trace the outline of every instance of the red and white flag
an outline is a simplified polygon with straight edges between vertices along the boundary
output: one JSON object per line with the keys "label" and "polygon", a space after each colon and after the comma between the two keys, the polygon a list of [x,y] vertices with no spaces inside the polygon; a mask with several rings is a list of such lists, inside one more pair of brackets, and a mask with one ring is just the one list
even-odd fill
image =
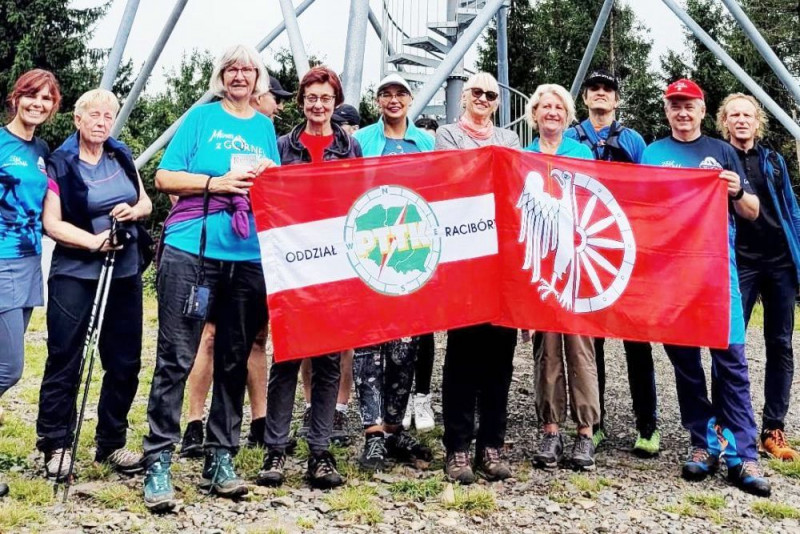
{"label": "red and white flag", "polygon": [[690,345],[726,347],[730,322],[726,191],[716,171],[646,167],[553,157],[488,146],[480,150],[438,152],[379,158],[369,158],[269,169],[257,179],[251,193],[261,248],[275,356],[278,361],[333,352],[428,332],[487,322],[528,329]]}
{"label": "red and white flag", "polygon": [[270,170],[257,179],[251,193],[262,252],[275,357],[281,360],[332,352],[448,328],[490,321],[497,317],[500,299],[493,281],[497,279],[497,243],[491,153],[445,152],[441,153],[346,160],[315,165],[289,166]]}

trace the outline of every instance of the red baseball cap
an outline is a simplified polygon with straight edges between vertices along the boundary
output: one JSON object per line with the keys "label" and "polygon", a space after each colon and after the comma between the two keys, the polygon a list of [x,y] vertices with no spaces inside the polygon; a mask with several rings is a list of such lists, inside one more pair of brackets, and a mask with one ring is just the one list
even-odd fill
{"label": "red baseball cap", "polygon": [[697,99],[704,100],[704,95],[702,90],[698,84],[688,79],[680,79],[670,84],[667,88],[664,96],[668,99],[672,98]]}

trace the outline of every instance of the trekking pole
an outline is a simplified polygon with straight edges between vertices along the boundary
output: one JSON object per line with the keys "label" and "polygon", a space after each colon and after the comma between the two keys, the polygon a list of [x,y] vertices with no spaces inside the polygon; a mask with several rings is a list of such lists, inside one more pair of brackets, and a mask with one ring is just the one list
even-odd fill
{"label": "trekking pole", "polygon": [[[66,423],[68,428],[76,414],[78,396],[80,392],[80,384],[88,358],[89,364],[85,381],[81,405],[74,436],[71,446],[71,457],[67,475],[64,481],[65,486],[63,498],[63,502],[67,501],[69,489],[71,485],[79,440],[82,424],[85,414],[95,357],[100,336],[114,268],[116,250],[112,249],[106,253],[100,272],[95,298],[93,302],[80,364],[78,384],[75,393],[75,399],[71,404],[71,411],[70,416]],[[117,220],[113,218],[108,240],[114,245],[117,228]],[[64,453],[62,449],[54,493],[57,492],[59,476],[63,467]]]}

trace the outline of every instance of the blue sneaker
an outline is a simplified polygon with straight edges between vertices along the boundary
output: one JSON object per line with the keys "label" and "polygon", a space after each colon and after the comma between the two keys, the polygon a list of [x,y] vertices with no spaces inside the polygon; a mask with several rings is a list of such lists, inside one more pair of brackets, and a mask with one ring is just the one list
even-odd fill
{"label": "blue sneaker", "polygon": [[700,481],[706,478],[707,476],[716,472],[719,465],[719,456],[710,453],[706,448],[694,447],[689,458],[684,464],[682,470],[682,476],[685,480],[692,481]]}
{"label": "blue sneaker", "polygon": [[175,496],[173,486],[171,480],[171,452],[166,450],[161,452],[157,460],[147,468],[144,480],[144,497],[145,505],[151,512],[164,512],[172,510],[175,506]]}
{"label": "blue sneaker", "polygon": [[737,487],[748,493],[758,496],[765,497],[769,497],[771,493],[771,489],[769,481],[764,476],[764,474],[757,462],[753,460],[746,460],[733,467],[728,466],[728,480]]}
{"label": "blue sneaker", "polygon": [[248,491],[246,483],[235,474],[233,463],[233,459],[229,450],[225,449],[217,449],[206,453],[205,462],[200,483],[200,487],[205,489],[210,493],[215,493],[223,497],[234,498],[245,495]]}

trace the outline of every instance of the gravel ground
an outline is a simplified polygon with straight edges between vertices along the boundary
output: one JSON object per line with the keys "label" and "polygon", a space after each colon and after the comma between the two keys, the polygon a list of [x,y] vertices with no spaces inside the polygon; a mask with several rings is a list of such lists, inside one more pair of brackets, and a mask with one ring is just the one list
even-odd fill
{"label": "gravel ground", "polygon": [[[661,347],[655,351],[663,453],[657,458],[643,461],[629,453],[635,435],[621,342],[610,341],[606,343],[608,382],[607,401],[609,439],[598,453],[596,473],[580,474],[564,468],[549,472],[532,469],[528,459],[538,440],[534,406],[533,369],[530,344],[518,345],[511,395],[507,451],[516,478],[500,483],[479,483],[467,490],[444,483],[441,474],[441,448],[436,431],[427,438],[438,451],[437,459],[426,471],[400,467],[373,477],[359,473],[353,464],[361,443],[356,412],[351,408],[350,423],[356,440],[348,450],[339,451],[341,471],[348,476],[346,487],[330,492],[312,490],[299,478],[305,463],[296,457],[286,465],[294,475],[281,490],[253,487],[249,497],[237,502],[203,495],[195,490],[201,461],[179,461],[173,478],[184,502],[175,513],[158,516],[145,512],[140,500],[142,477],[124,478],[90,469],[88,449],[78,464],[84,470],[66,505],[53,499],[49,487],[41,481],[42,458],[33,452],[11,469],[12,495],[0,501],[0,531],[87,532],[369,532],[703,532],[800,532],[800,490],[795,479],[768,468],[774,496],[768,501],[749,496],[728,485],[721,474],[701,483],[688,483],[679,478],[680,466],[688,448],[688,435],[680,426],[673,371]],[[8,415],[6,425],[0,428],[0,446],[8,446],[24,429],[32,430],[41,362],[44,332],[35,329],[28,335],[29,368],[21,385],[12,389],[3,400]],[[748,345],[754,407],[758,421],[763,400],[764,349],[760,331],[753,330]],[[132,446],[145,430],[144,413],[148,380],[144,377],[132,415]],[[440,391],[444,336],[437,336],[437,362],[434,378],[435,409],[441,418]],[[151,373],[156,332],[152,317],[146,320],[146,359],[142,376]],[[260,452],[244,452],[238,460],[240,473],[252,479],[260,462]],[[786,421],[791,437],[798,426],[798,409],[794,403]],[[767,509],[767,502],[785,505],[778,509]],[[33,485],[37,491],[22,488]]]}

